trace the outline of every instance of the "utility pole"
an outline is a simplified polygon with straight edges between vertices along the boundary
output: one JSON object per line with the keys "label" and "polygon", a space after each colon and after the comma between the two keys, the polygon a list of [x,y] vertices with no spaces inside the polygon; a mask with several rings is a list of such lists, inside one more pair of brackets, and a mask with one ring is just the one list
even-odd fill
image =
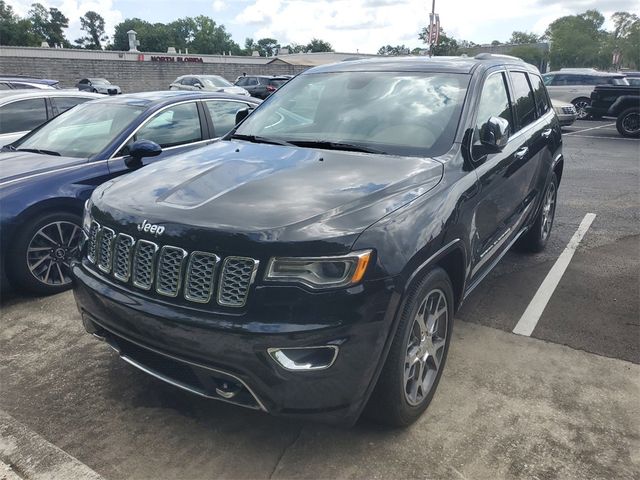
{"label": "utility pole", "polygon": [[[434,43],[433,39],[434,34],[433,29],[435,28],[439,28],[439,22],[436,22],[435,11],[435,0],[432,0],[432,10],[430,15],[429,38],[428,36],[429,42],[429,56],[432,57],[433,53],[433,49]],[[435,34],[439,36],[439,32]]]}

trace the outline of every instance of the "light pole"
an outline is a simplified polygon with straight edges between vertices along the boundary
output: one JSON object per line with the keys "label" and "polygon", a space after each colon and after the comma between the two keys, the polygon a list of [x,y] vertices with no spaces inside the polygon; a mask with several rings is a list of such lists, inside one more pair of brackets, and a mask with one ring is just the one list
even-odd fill
{"label": "light pole", "polygon": [[429,56],[432,57],[433,53],[433,47],[434,43],[433,40],[433,36],[434,34],[433,29],[439,27],[436,27],[435,14],[435,0],[432,0],[432,10],[430,16],[429,37]]}

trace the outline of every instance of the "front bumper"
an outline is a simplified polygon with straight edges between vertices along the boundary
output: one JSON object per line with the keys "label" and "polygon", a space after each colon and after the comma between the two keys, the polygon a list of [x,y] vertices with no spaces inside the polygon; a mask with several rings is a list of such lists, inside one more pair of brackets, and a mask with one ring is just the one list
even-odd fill
{"label": "front bumper", "polygon": [[[356,421],[369,396],[383,362],[383,356],[398,302],[391,281],[377,280],[338,292],[311,293],[295,287],[257,287],[252,293],[249,309],[239,314],[225,314],[161,302],[116,284],[77,262],[72,268],[76,301],[88,331],[108,341],[127,362],[167,382],[200,395],[282,415],[348,425]],[[327,345],[338,347],[338,354],[329,368],[306,371],[291,371],[278,364],[268,352],[271,348],[289,348]]]}

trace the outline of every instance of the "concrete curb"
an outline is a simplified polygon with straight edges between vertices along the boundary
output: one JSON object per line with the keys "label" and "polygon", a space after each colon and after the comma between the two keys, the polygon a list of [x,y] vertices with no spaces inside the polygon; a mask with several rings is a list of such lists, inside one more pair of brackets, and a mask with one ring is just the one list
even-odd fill
{"label": "concrete curb", "polygon": [[38,480],[65,480],[69,479],[82,480],[103,480],[105,479],[75,458],[49,442],[0,409],[0,480],[6,475],[7,480],[18,478]]}

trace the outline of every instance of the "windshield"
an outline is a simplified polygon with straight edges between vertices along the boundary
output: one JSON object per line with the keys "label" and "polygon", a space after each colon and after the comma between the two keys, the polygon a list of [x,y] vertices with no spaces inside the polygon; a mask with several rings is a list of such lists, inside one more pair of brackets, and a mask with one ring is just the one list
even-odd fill
{"label": "windshield", "polygon": [[101,84],[110,85],[110,83],[108,80],[101,78],[94,78],[96,79],[91,79],[91,83],[94,84]]}
{"label": "windshield", "polygon": [[99,153],[105,148],[135,119],[144,111],[145,107],[119,104],[106,104],[89,102],[77,106],[58,116],[37,130],[17,141],[13,145],[17,150],[26,149],[32,149],[58,153],[62,156],[82,158],[89,158]]}
{"label": "windshield", "polygon": [[392,72],[339,72],[301,75],[289,81],[239,126],[236,135],[252,136],[293,143],[299,142],[308,146],[312,142],[350,144],[389,154],[406,155],[433,156],[445,153],[452,145],[469,81],[469,75],[436,73]]}
{"label": "windshield", "polygon": [[203,81],[205,86],[212,87],[228,87],[233,86],[232,84],[223,78],[218,76],[209,76],[207,77],[201,77],[202,81]]}

